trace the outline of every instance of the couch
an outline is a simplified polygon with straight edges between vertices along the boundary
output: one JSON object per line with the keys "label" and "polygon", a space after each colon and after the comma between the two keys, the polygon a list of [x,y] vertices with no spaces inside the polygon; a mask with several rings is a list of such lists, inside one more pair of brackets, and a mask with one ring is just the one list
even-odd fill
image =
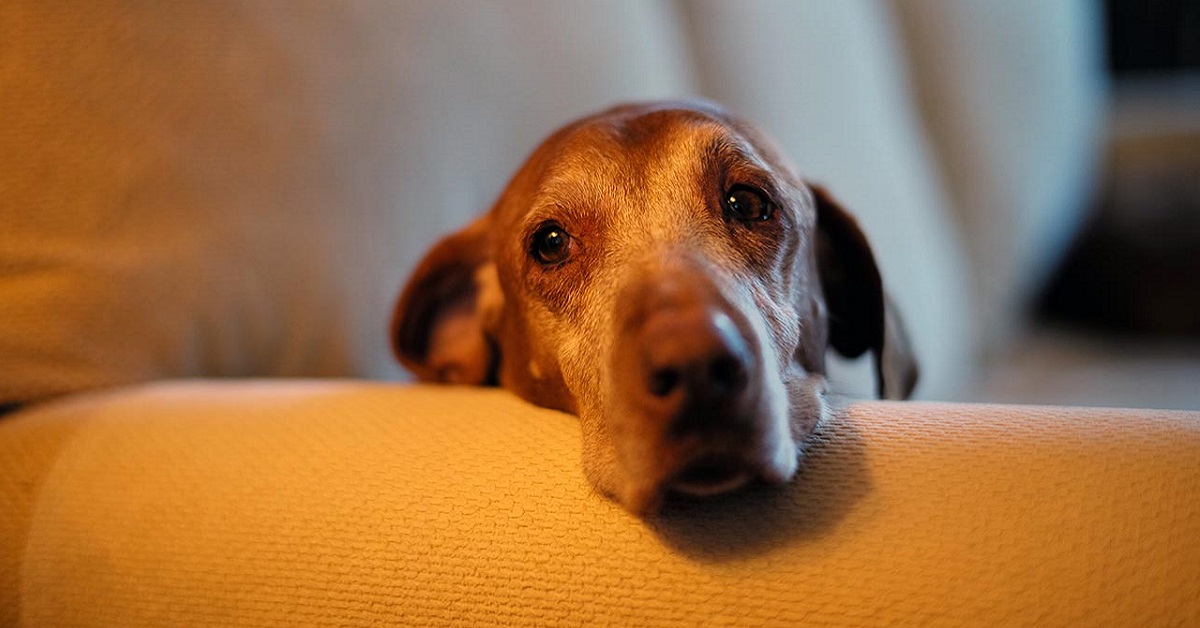
{"label": "couch", "polygon": [[[521,2],[179,2],[157,5],[108,0],[56,4],[14,0],[0,4],[0,455],[0,626],[928,624],[1187,625],[1200,622],[1200,416],[1187,412],[947,403],[967,400],[982,350],[1010,339],[1031,286],[1075,228],[1099,112],[1098,50],[1087,3],[927,3]],[[834,363],[840,410],[815,439],[800,477],[782,490],[755,489],[708,503],[676,503],[651,521],[634,519],[590,490],[578,469],[579,436],[573,417],[524,405],[505,392],[409,384],[389,354],[385,325],[400,284],[427,245],[487,206],[527,151],[554,126],[617,100],[704,94],[761,123],[813,178],[825,182],[861,217],[926,368],[917,403],[854,401],[869,380],[865,364]],[[1018,92],[1019,114],[988,102]],[[1052,45],[1066,32],[1077,46]]]}

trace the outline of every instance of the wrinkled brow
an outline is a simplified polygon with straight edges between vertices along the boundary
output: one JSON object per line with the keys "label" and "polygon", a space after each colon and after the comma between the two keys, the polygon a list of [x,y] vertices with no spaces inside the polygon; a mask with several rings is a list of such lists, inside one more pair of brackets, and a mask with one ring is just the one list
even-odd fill
{"label": "wrinkled brow", "polygon": [[707,163],[714,164],[721,179],[728,185],[741,184],[757,187],[773,199],[779,199],[782,193],[779,179],[773,168],[748,141],[736,135],[727,132],[719,134],[709,142],[704,152]]}

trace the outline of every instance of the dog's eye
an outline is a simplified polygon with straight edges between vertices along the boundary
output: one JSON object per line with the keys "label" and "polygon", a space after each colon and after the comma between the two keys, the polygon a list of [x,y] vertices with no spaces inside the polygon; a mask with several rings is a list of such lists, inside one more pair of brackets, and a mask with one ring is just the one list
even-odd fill
{"label": "dog's eye", "polygon": [[759,191],[749,187],[738,185],[726,192],[723,202],[726,214],[741,221],[750,222],[764,221],[770,219],[772,212],[772,206]]}
{"label": "dog's eye", "polygon": [[551,221],[539,227],[534,234],[531,242],[530,253],[541,265],[554,265],[565,261],[571,252],[571,236],[558,224]]}

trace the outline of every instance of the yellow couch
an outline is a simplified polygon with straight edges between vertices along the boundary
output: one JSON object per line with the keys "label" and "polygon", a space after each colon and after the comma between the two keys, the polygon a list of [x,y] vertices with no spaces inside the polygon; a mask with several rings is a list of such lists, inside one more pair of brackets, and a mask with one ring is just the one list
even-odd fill
{"label": "yellow couch", "polygon": [[271,626],[606,625],[635,626],[756,625],[1195,626],[1200,620],[1200,413],[917,403],[848,404],[813,443],[802,475],[785,489],[758,489],[712,502],[679,502],[649,522],[636,519],[590,490],[578,468],[579,433],[574,417],[528,406],[503,391],[311,380],[195,381],[163,383],[78,396],[21,410],[0,421],[0,626]]}

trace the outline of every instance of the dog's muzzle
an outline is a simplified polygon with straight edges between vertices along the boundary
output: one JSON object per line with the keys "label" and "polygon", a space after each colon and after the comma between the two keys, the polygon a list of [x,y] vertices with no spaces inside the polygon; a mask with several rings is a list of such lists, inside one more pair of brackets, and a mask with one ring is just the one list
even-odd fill
{"label": "dog's muzzle", "polygon": [[620,393],[642,425],[632,433],[650,442],[637,448],[653,460],[643,461],[643,466],[652,468],[663,490],[694,496],[709,496],[734,490],[754,480],[787,481],[794,468],[794,462],[779,462],[776,421],[786,421],[786,416],[774,416],[772,405],[765,402],[763,361],[747,331],[735,319],[736,314],[707,281],[675,276],[638,285],[623,302],[628,309],[623,327],[624,347],[617,355]]}

